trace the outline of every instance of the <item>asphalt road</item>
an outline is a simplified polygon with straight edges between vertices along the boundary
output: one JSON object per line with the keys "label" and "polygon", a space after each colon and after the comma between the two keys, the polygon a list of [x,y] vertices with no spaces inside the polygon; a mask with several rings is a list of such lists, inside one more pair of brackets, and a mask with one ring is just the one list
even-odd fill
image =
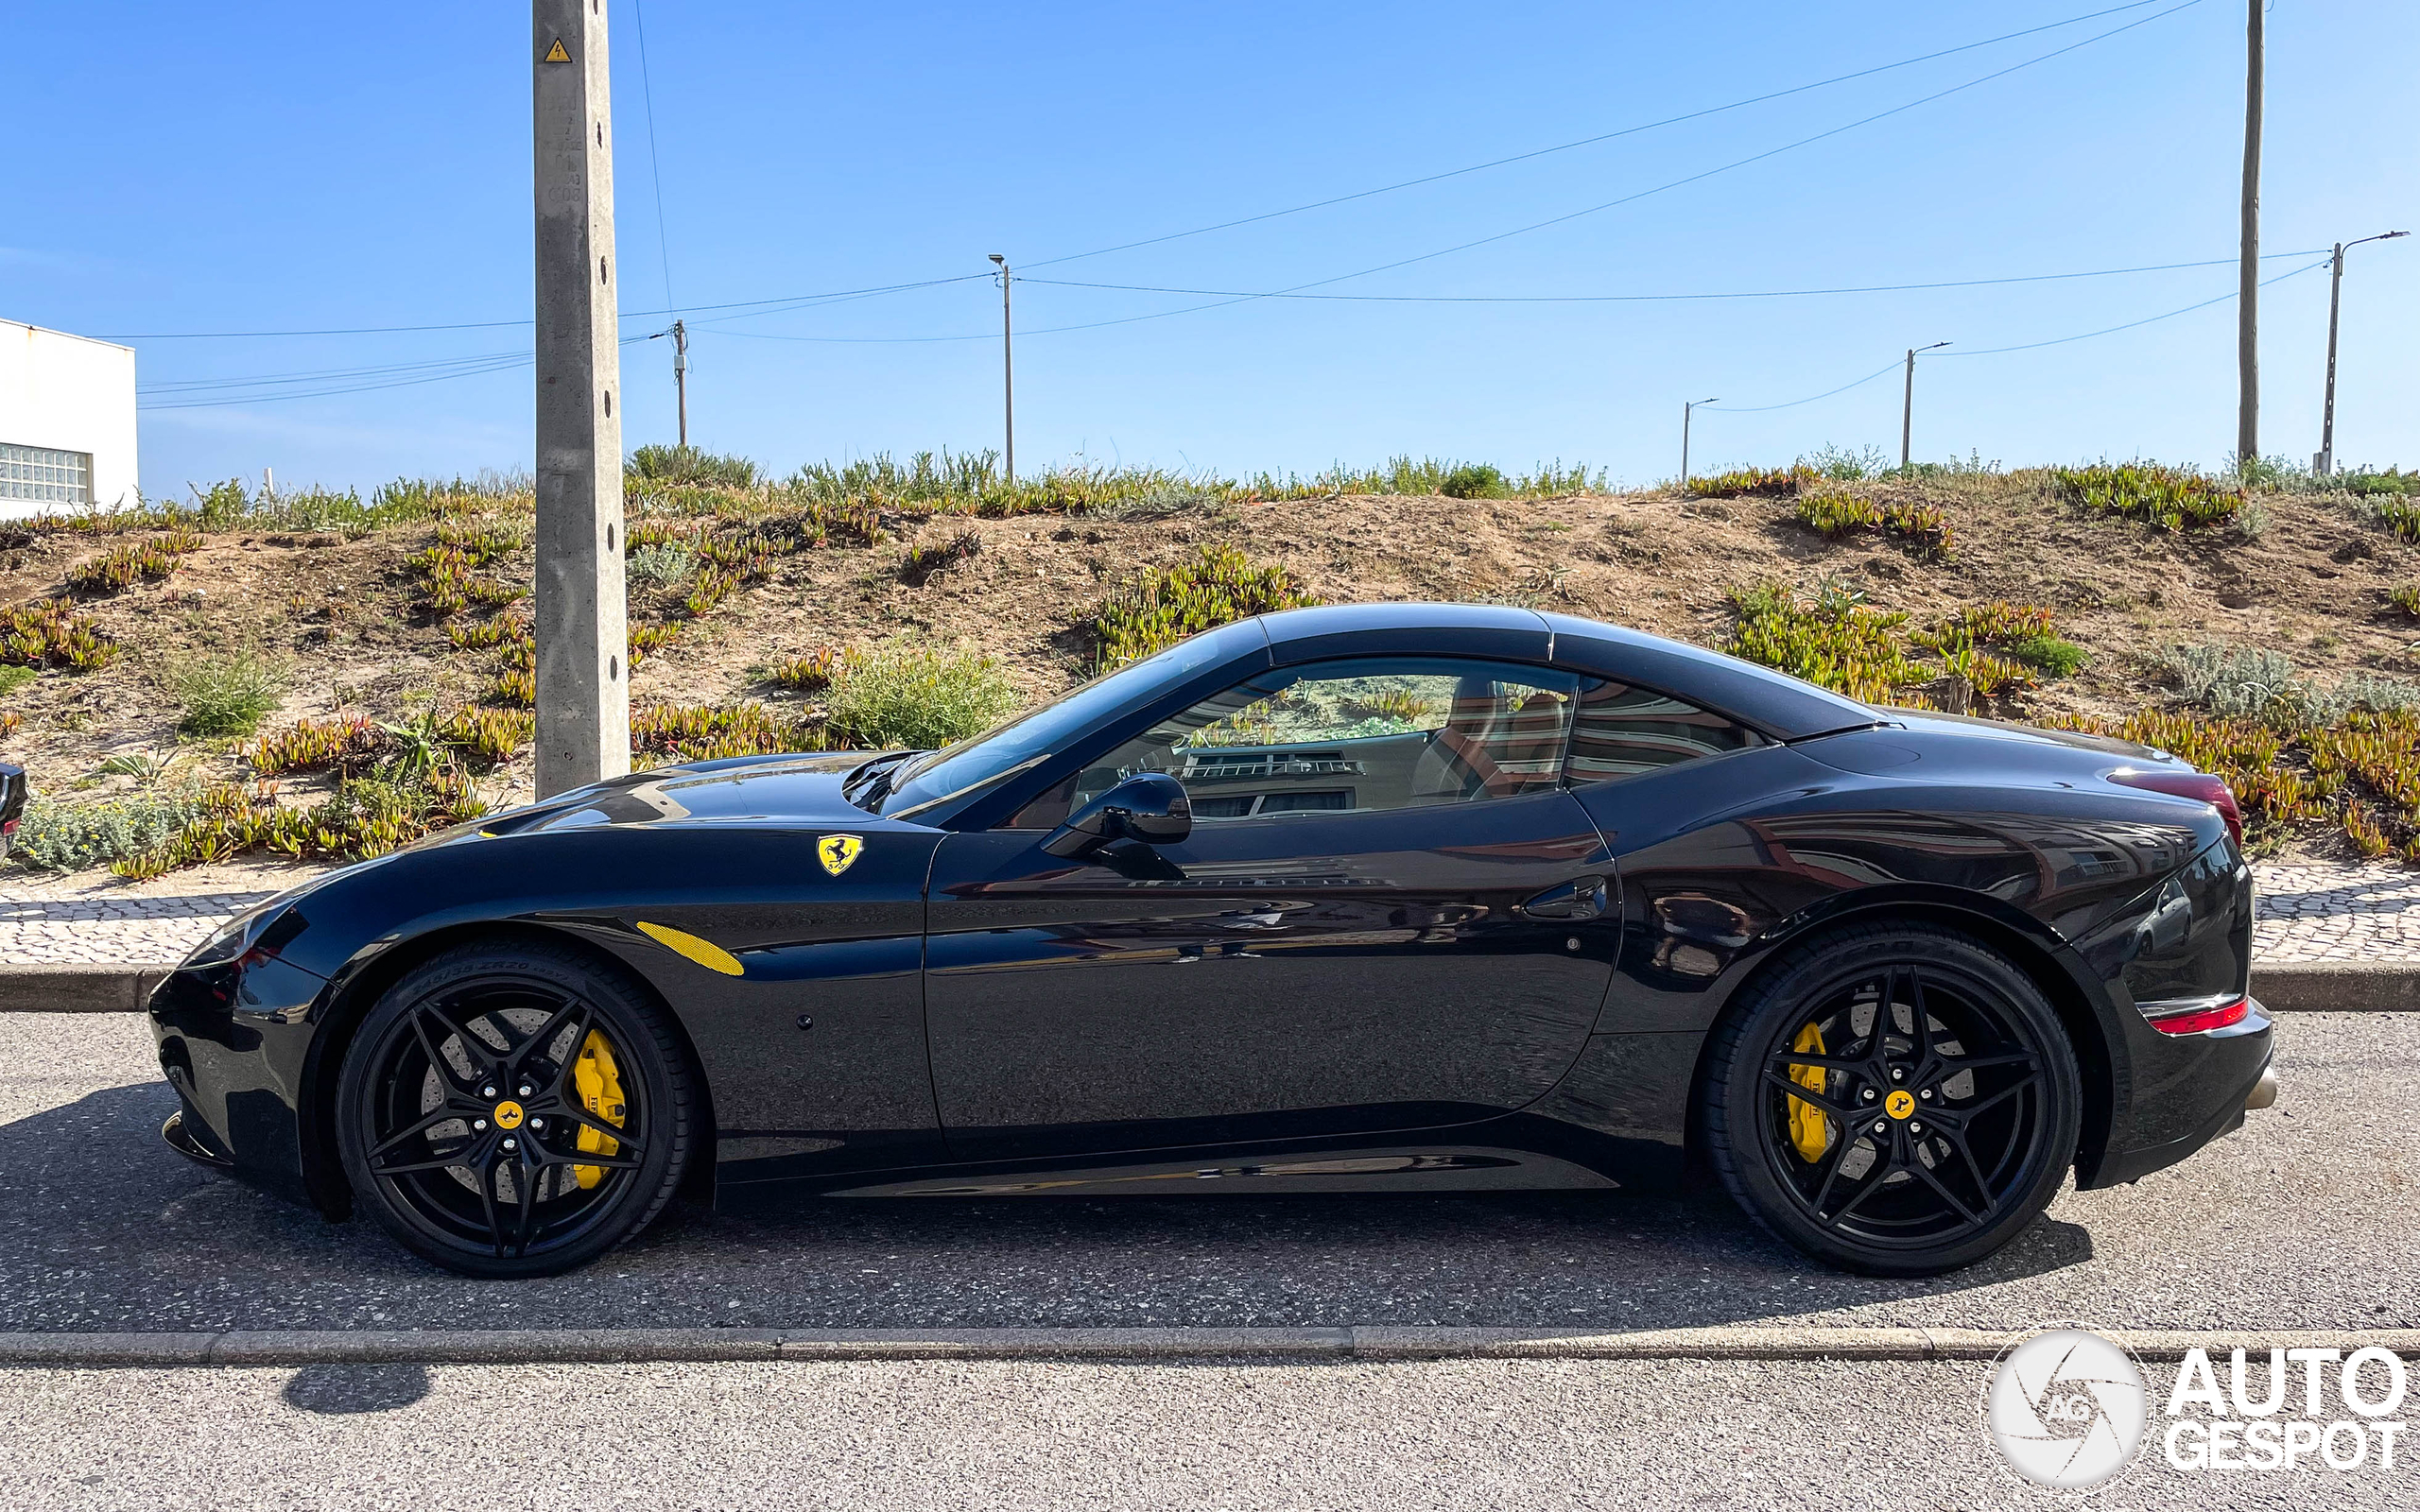
{"label": "asphalt road", "polygon": [[2295,1471],[2175,1472],[2152,1451],[2087,1502],[2034,1489],[2003,1468],[1982,1435],[1979,1409],[1987,1366],[1458,1361],[1394,1365],[798,1364],[620,1366],[317,1366],[294,1370],[19,1372],[0,1374],[0,1505],[52,1508],[548,1508],[996,1507],[1417,1509],[1433,1507],[2024,1508],[2409,1508],[2420,1495],[2420,1469],[2333,1470],[2307,1458]]}
{"label": "asphalt road", "polygon": [[1216,1326],[1495,1325],[1606,1330],[1779,1322],[2029,1329],[2058,1319],[2108,1328],[2420,1327],[2420,1015],[2296,1015],[2280,1025],[2282,1098],[2238,1135],[2130,1189],[2062,1195],[2045,1221],[1993,1261],[1944,1279],[1898,1281],[1845,1277],[1814,1266],[1752,1229],[1719,1193],[1680,1199],[1583,1194],[1380,1197],[1025,1199],[818,1203],[775,1218],[676,1217],[585,1273],[528,1283],[470,1283],[413,1261],[369,1224],[336,1226],[186,1163],[161,1145],[156,1129],[172,1107],[135,1016],[8,1015],[0,1024],[0,1332],[341,1328]]}

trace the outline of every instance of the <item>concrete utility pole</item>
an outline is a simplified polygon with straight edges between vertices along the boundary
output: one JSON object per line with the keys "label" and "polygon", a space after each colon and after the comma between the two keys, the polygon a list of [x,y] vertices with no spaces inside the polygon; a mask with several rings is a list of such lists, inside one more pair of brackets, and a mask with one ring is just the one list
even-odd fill
{"label": "concrete utility pole", "polygon": [[542,799],[629,769],[626,600],[622,551],[622,445],[616,398],[619,383],[606,17],[601,0],[533,0],[536,421],[536,787]]}
{"label": "concrete utility pole", "polygon": [[2264,42],[2263,9],[2268,0],[2248,0],[2245,129],[2240,209],[2238,329],[2239,398],[2237,452],[2238,469],[2250,466],[2258,458],[2258,376],[2256,344],[2258,269],[2258,187],[2262,132]]}
{"label": "concrete utility pole", "polygon": [[2325,373],[2322,446],[2313,458],[2312,471],[2315,477],[2333,475],[2333,430],[2337,365],[2340,303],[2344,253],[2347,248],[2368,242],[2404,237],[2409,232],[2397,231],[2335,245],[2332,249],[2327,352]]}
{"label": "concrete utility pole", "polygon": [[1910,465],[1912,401],[1912,383],[1914,368],[1914,357],[1921,352],[1947,346],[1950,342],[1936,342],[1925,348],[1908,350],[1907,353],[1903,405],[1902,451],[1900,466],[1903,471]]}
{"label": "concrete utility pole", "polygon": [[1719,401],[1711,399],[1685,403],[1680,484],[1681,490],[1685,494],[1689,476],[1690,423],[1692,411],[1698,404],[1710,404]]}
{"label": "concrete utility pole", "polygon": [[678,412],[678,444],[684,451],[687,447],[685,391],[685,355],[686,346],[685,328],[682,319],[676,318],[671,328],[675,355],[674,365]]}
{"label": "concrete utility pole", "polygon": [[1010,285],[1011,282],[1011,273],[1002,254],[988,254],[998,269],[997,275],[1003,297],[1004,426],[1005,441],[1005,474],[1007,483],[1014,484],[1013,434],[1013,373],[1011,343]]}

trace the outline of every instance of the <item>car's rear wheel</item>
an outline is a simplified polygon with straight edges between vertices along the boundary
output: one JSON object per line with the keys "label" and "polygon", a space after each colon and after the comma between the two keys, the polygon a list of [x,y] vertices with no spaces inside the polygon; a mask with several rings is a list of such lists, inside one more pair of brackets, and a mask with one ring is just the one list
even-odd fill
{"label": "car's rear wheel", "polygon": [[2082,1086],[2073,1051],[2055,1012],[2032,980],[1998,952],[1950,929],[1913,923],[1854,925],[1794,947],[1727,1012],[1711,1041],[1701,1104],[1703,1143],[1728,1189],[1753,1217],[1788,1242],[1837,1266],[1881,1275],[1926,1275],[1967,1265],[1997,1250],[2033,1221],[2053,1197],[2077,1147]]}
{"label": "car's rear wheel", "polygon": [[537,1276],[578,1267],[636,1233],[661,1211],[680,1183],[694,1140],[696,1084],[679,1040],[643,990],[572,947],[537,940],[502,939],[463,945],[437,955],[402,978],[381,997],[356,1034],[342,1067],[336,1112],[341,1159],[357,1197],[408,1249],[443,1267],[479,1277]]}

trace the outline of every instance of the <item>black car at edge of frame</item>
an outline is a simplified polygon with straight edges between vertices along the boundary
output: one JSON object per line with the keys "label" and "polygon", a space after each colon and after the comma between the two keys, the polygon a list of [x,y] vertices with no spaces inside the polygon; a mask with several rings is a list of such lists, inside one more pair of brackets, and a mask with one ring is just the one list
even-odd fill
{"label": "black car at edge of frame", "polygon": [[1979,1261],[2033,1222],[2070,1171],[2083,1189],[2131,1181],[2188,1156],[2274,1099],[2271,1022],[2248,994],[2254,886],[2224,783],[2156,750],[2106,740],[1864,705],[1735,659],[1601,624],[1508,607],[1385,604],[1289,610],[1215,628],[943,751],[741,758],[633,773],[486,819],[290,890],[231,922],[156,988],[147,1009],[179,1110],[163,1131],[176,1150],[340,1219],[365,1210],[421,1257],[471,1275],[550,1274],[597,1258],[685,1193],[723,1205],[875,1196],[1664,1188],[1710,1170],[1758,1223],[1823,1261],[1876,1274],[1928,1274]]}

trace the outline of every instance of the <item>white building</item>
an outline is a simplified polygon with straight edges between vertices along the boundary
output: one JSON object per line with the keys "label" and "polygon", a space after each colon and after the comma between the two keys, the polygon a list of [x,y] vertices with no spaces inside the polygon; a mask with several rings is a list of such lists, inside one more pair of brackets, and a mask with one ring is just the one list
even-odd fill
{"label": "white building", "polygon": [[104,508],[134,505],[138,496],[135,352],[130,348],[0,319],[0,519],[97,506]]}

